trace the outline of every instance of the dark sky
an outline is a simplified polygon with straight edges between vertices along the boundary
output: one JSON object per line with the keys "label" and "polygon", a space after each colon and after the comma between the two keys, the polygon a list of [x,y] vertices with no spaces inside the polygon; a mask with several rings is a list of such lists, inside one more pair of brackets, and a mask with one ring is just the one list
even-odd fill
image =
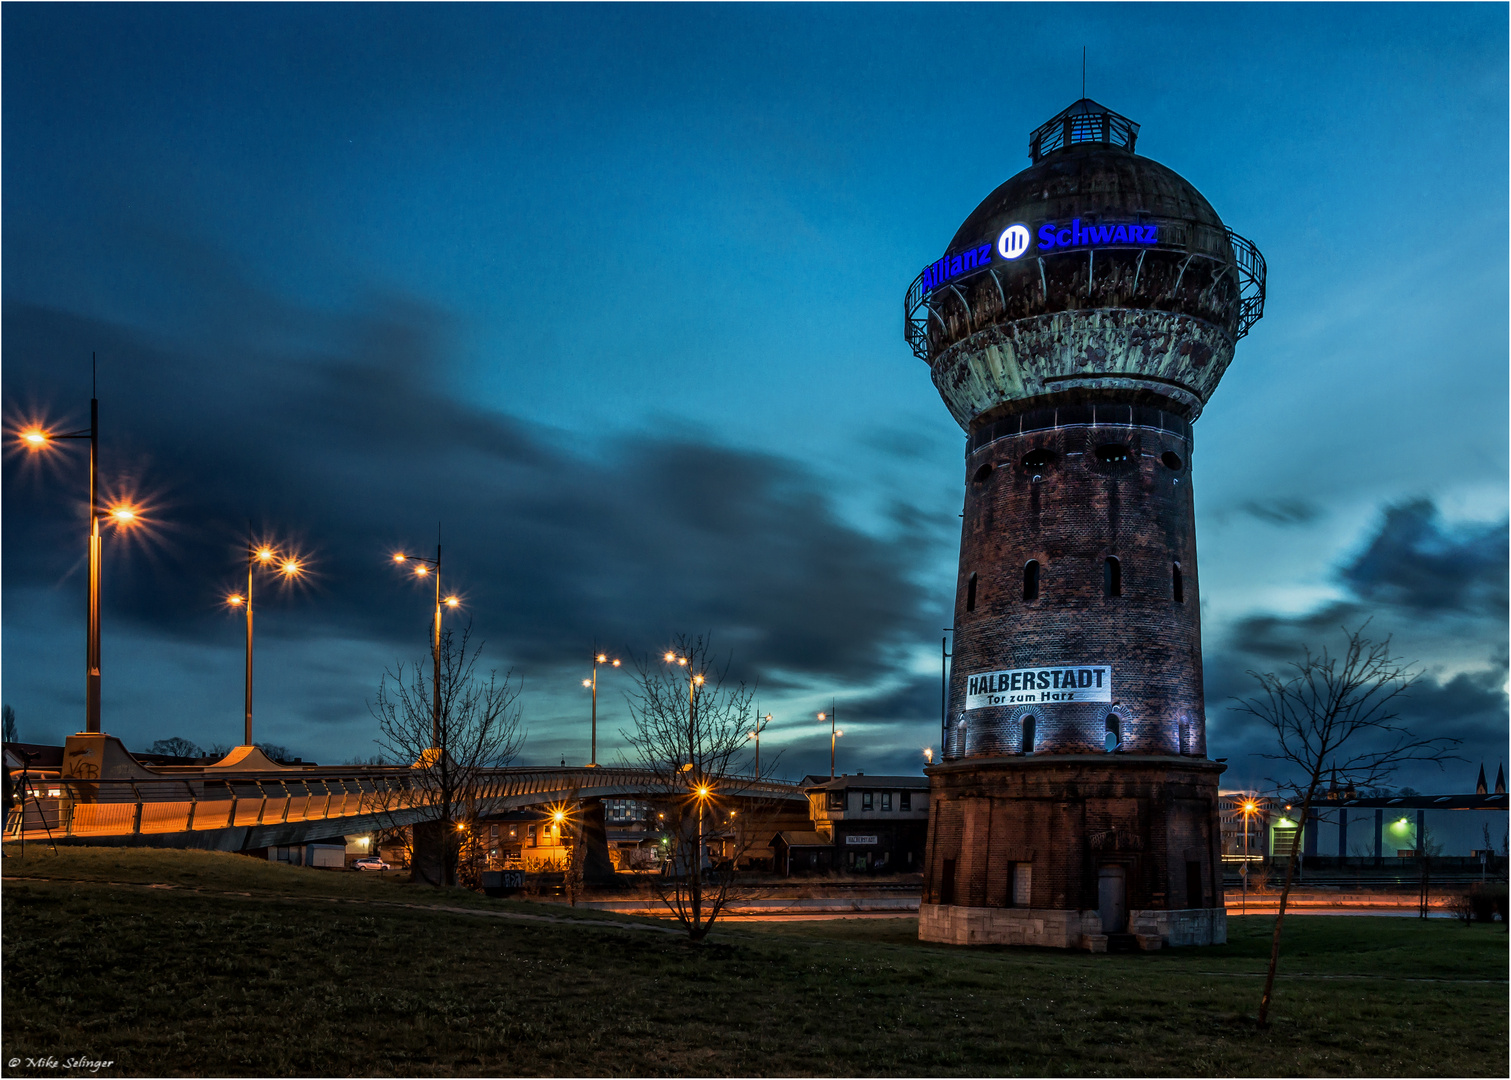
{"label": "dark sky", "polygon": [[[258,593],[258,735],[324,761],[372,754],[368,705],[384,665],[424,654],[429,602],[387,559],[444,535],[447,570],[491,662],[523,676],[527,760],[586,759],[587,700],[579,685],[594,642],[620,655],[657,654],[675,632],[708,632],[759,691],[789,775],[824,768],[828,741],[813,713],[839,700],[843,770],[912,771],[938,736],[938,630],[949,621],[958,540],[962,438],[900,334],[902,293],[980,199],[1027,164],[1027,132],[1080,95],[1080,45],[1087,45],[1089,94],[1143,124],[1138,149],[1183,173],[1269,261],[1268,307],[1195,430],[1210,752],[1231,758],[1227,784],[1261,782],[1263,737],[1230,709],[1251,667],[1267,671],[1367,618],[1425,673],[1408,709],[1414,727],[1464,739],[1465,764],[1402,782],[1458,790],[1505,757],[1507,734],[1507,10],[1495,6],[289,6],[7,5],[3,11],[3,392],[7,422],[87,423],[90,352],[99,354],[105,481],[149,506],[151,528],[105,541],[104,727],[136,748],[171,734],[227,745],[240,740],[242,632],[224,603],[250,536],[299,549],[313,571],[299,589]],[[82,725],[84,600],[83,459],[73,448],[42,464],[8,451],[4,481],[3,689],[25,739],[54,740]],[[625,713],[611,673],[603,682],[600,759],[611,759]]]}

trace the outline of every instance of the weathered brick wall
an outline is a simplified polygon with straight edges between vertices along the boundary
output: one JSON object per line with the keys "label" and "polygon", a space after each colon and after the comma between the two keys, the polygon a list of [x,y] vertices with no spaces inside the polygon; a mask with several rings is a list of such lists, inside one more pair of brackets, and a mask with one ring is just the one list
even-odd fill
{"label": "weathered brick wall", "polygon": [[[1038,755],[962,761],[930,768],[932,796],[929,845],[926,857],[925,903],[940,904],[945,860],[955,865],[954,905],[997,909],[1011,904],[1009,885],[1013,863],[1032,864],[1032,909],[1090,910],[1098,907],[1098,867],[1110,863],[1127,869],[1127,908],[1156,910],[1221,906],[1217,796],[1221,764],[1166,756]],[[1186,897],[1186,862],[1201,864],[1203,897]]]}
{"label": "weathered brick wall", "polygon": [[[1035,716],[1036,753],[1100,752],[1109,711],[1120,717],[1124,753],[1205,756],[1198,582],[1189,440],[1172,431],[1130,426],[1076,425],[1007,436],[981,447],[968,457],[945,758],[1021,753],[1023,717]],[[966,680],[974,673],[1060,664],[1112,665],[1113,703],[1005,705],[965,711]],[[1104,594],[1104,560],[1110,556],[1120,560],[1121,596]],[[1024,600],[1024,566],[1032,559],[1039,563],[1038,598]],[[1128,462],[1099,461],[1098,446],[1125,446]],[[1024,465],[1034,451],[1053,455],[1049,464]],[[1173,567],[1181,570],[1182,600],[1174,596]],[[976,579],[973,610],[968,610],[972,574]]]}

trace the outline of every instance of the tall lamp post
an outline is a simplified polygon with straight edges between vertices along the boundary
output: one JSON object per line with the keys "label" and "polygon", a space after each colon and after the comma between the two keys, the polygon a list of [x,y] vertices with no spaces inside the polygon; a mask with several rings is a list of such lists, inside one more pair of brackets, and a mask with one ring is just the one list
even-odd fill
{"label": "tall lamp post", "polygon": [[244,734],[243,746],[253,746],[253,594],[254,572],[260,566],[266,569],[275,569],[288,581],[296,578],[304,570],[297,556],[279,552],[265,545],[254,545],[248,548],[247,567],[247,586],[245,594],[232,594],[227,599],[228,605],[245,608],[245,657]]}
{"label": "tall lamp post", "polygon": [[843,736],[843,732],[835,727],[837,719],[837,706],[832,702],[831,709],[828,713],[821,712],[817,714],[819,720],[829,719],[831,723],[831,781],[835,778],[836,739]]}
{"label": "tall lamp post", "polygon": [[440,650],[443,606],[454,609],[460,604],[459,596],[449,595],[443,598],[441,594],[441,546],[438,540],[435,559],[409,555],[400,551],[391,557],[396,564],[414,563],[414,576],[422,579],[433,574],[435,585],[435,600],[432,637],[433,677],[432,748],[439,748],[441,741],[441,703],[439,683],[440,673]]}
{"label": "tall lamp post", "polygon": [[596,689],[597,669],[600,664],[608,663],[614,668],[621,667],[621,661],[617,659],[610,660],[606,655],[595,651],[593,655],[591,679],[583,680],[583,686],[591,689],[592,699],[592,717],[590,755],[590,767],[596,767]]}
{"label": "tall lamp post", "polygon": [[747,735],[747,739],[755,739],[755,770],[757,779],[761,779],[760,760],[760,734],[764,727],[769,725],[773,718],[772,714],[768,713],[764,718],[757,713],[755,730]]}
{"label": "tall lamp post", "polygon": [[[34,453],[47,449],[56,440],[89,439],[89,583],[86,649],[86,734],[101,733],[100,571],[101,563],[101,530],[102,518],[99,493],[98,450],[98,401],[92,388],[89,428],[70,432],[52,432],[39,425],[33,425],[19,431],[19,439],[27,450]],[[105,509],[109,520],[118,527],[130,527],[141,520],[138,509],[128,504],[119,503]]]}
{"label": "tall lamp post", "polygon": [[1249,851],[1249,845],[1250,821],[1259,808],[1255,799],[1251,797],[1246,797],[1241,810],[1244,824],[1243,834],[1244,844],[1244,858],[1242,880],[1242,891],[1241,914],[1246,914],[1246,904],[1248,877],[1250,872]]}

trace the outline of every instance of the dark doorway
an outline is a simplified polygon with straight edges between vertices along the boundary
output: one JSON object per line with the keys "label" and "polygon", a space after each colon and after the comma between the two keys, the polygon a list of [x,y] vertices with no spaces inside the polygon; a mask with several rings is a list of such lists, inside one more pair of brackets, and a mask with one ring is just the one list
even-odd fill
{"label": "dark doorway", "polygon": [[955,900],[955,875],[956,859],[944,859],[942,863],[942,869],[939,892],[939,903],[943,905],[953,905]]}
{"label": "dark doorway", "polygon": [[1126,925],[1126,878],[1125,867],[1118,865],[1105,865],[1098,868],[1098,907],[1104,934],[1123,933]]}
{"label": "dark doorway", "polygon": [[1187,861],[1185,865],[1186,869],[1186,892],[1188,908],[1199,908],[1205,906],[1204,900],[1201,867],[1200,861]]}

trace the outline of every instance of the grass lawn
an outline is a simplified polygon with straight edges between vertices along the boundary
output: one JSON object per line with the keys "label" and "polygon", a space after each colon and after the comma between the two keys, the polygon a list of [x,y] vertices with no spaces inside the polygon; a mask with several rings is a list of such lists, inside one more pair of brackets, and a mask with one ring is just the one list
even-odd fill
{"label": "grass lawn", "polygon": [[1230,920],[1230,945],[1127,955],[921,945],[914,920],[869,919],[733,924],[693,947],[657,922],[413,886],[375,876],[300,870],[225,854],[137,849],[63,849],[57,858],[30,845],[25,860],[4,860],[2,1053],[6,1075],[63,1075],[68,1069],[27,1066],[26,1058],[112,1060],[98,1075],[504,1074],[613,1075],[1508,1075],[1507,935],[1497,927],[1386,917],[1297,917],[1289,922],[1271,1028],[1253,1027],[1271,922],[1264,916]]}

